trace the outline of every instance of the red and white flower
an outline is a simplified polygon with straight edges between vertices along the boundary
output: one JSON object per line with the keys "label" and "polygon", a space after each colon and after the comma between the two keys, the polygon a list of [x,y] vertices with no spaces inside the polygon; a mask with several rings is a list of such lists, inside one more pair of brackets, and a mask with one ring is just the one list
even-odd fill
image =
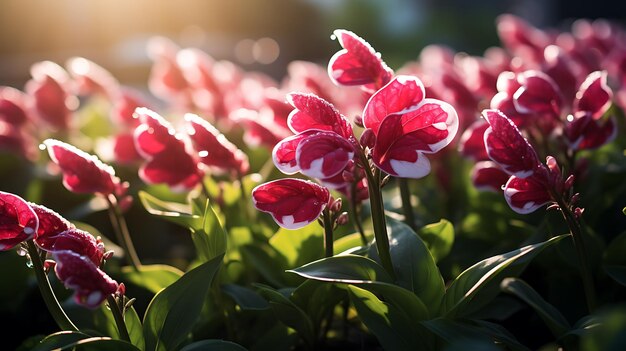
{"label": "red and white flower", "polygon": [[0,191],[0,251],[8,250],[14,247],[24,241],[32,239],[36,235],[39,225],[39,221],[36,214],[26,201],[17,195]]}
{"label": "red and white flower", "polygon": [[420,178],[430,173],[430,163],[424,154],[429,154],[437,152],[450,143],[457,133],[459,120],[455,109],[445,102],[435,99],[425,98],[424,88],[422,83],[417,77],[400,75],[396,77],[373,95],[369,100],[363,112],[363,120],[365,127],[372,130],[376,138],[372,153],[372,159],[377,166],[388,174],[399,177]]}
{"label": "red and white flower", "polygon": [[182,135],[177,133],[166,120],[155,112],[145,108],[138,108],[135,113],[140,122],[134,133],[134,138],[136,149],[147,162],[140,167],[139,174],[141,179],[150,184],[164,183],[175,189],[188,190],[198,185],[204,174],[199,167],[197,159],[193,155],[191,146],[186,138]]}
{"label": "red and white flower", "polygon": [[69,126],[73,108],[76,103],[76,98],[69,93],[69,86],[70,82],[68,74],[62,67],[55,63],[50,61],[44,61],[33,64],[31,70],[32,80],[28,81],[25,88],[27,94],[32,98],[33,108],[37,117],[56,130],[66,130]]}
{"label": "red and white flower", "polygon": [[46,147],[52,161],[58,165],[63,173],[63,184],[70,191],[78,193],[96,193],[107,195],[115,193],[120,188],[120,179],[115,176],[115,172],[112,167],[101,162],[95,155],[91,155],[69,144],[53,139],[47,139],[43,143]]}
{"label": "red and white flower", "polygon": [[265,212],[270,213],[276,222],[282,227],[289,229],[297,229],[303,227],[317,219],[328,204],[330,197],[329,191],[325,188],[313,182],[297,179],[287,178],[277,180],[262,184],[254,188],[252,192],[252,196],[255,207],[259,210]]}

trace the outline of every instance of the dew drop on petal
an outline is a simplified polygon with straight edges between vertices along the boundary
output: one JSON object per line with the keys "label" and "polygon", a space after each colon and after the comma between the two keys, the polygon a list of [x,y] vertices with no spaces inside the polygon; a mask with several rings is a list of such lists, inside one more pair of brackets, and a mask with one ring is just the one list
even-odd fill
{"label": "dew drop on petal", "polygon": [[567,121],[569,122],[573,122],[574,120],[574,116],[571,114],[570,113],[567,117]]}
{"label": "dew drop on petal", "polygon": [[19,247],[16,251],[18,255],[22,257],[26,256],[27,252],[26,248],[22,247]]}
{"label": "dew drop on petal", "polygon": [[331,34],[330,39],[332,40],[336,40],[337,38],[338,37],[334,34]]}
{"label": "dew drop on petal", "polygon": [[201,150],[203,151],[198,152],[198,156],[202,158],[207,157],[209,153],[209,152],[205,150]]}
{"label": "dew drop on petal", "polygon": [[38,145],[40,146],[38,146],[41,151],[42,149],[42,151],[46,149],[46,145],[42,143],[40,144]]}

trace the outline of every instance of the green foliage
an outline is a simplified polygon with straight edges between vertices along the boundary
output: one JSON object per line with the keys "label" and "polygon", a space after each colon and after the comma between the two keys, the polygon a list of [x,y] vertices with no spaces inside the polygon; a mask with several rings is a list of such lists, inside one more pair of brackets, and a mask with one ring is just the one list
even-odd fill
{"label": "green foliage", "polygon": [[200,313],[202,305],[209,291],[213,278],[221,265],[223,256],[218,256],[186,273],[178,280],[164,289],[155,296],[148,307],[143,322],[146,350],[171,350],[180,344],[185,338],[193,326]]}
{"label": "green foliage", "polygon": [[423,227],[418,231],[419,235],[426,244],[429,250],[436,262],[442,259],[448,255],[454,243],[454,227],[448,220],[443,219],[438,222],[430,224]]}

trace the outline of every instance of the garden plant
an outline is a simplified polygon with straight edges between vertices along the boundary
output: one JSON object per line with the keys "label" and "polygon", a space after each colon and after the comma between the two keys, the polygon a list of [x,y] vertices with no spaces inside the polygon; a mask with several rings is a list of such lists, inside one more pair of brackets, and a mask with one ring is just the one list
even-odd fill
{"label": "garden plant", "polygon": [[356,33],[341,28],[332,33],[338,49],[326,63],[290,62],[287,76],[279,82],[259,72],[247,72],[231,62],[216,60],[197,48],[181,48],[165,38],[153,38],[147,48],[153,63],[146,91],[124,87],[106,69],[83,57],[71,58],[64,66],[47,60],[34,64],[23,90],[0,86],[0,317],[13,322],[2,342],[19,350],[553,350],[626,350],[626,30],[606,21],[576,20],[569,31],[541,30],[512,15],[502,15],[496,25],[502,46],[491,48],[480,58],[435,45],[424,47],[416,60],[392,69],[378,51]]}

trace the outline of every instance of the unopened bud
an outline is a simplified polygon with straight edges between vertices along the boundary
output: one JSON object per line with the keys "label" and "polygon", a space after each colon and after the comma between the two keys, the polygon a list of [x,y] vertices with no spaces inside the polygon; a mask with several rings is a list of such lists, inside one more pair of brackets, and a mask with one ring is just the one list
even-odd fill
{"label": "unopened bud", "polygon": [[116,292],[116,295],[119,296],[124,296],[126,292],[125,286],[124,283],[120,283]]}
{"label": "unopened bud", "polygon": [[348,223],[349,219],[348,214],[347,212],[343,212],[337,217],[336,221],[337,225],[344,225]]}
{"label": "unopened bud", "polygon": [[341,210],[342,206],[342,200],[341,198],[337,198],[331,203],[330,207],[330,211],[334,212],[338,212]]}
{"label": "unopened bud", "polygon": [[574,183],[575,178],[574,175],[570,175],[565,181],[564,186],[564,191],[569,191],[572,187]]}
{"label": "unopened bud", "polygon": [[360,143],[361,145],[369,148],[373,148],[376,142],[376,136],[373,131],[373,130],[368,128],[363,131],[363,132],[360,138]]}
{"label": "unopened bud", "polygon": [[47,273],[51,270],[56,266],[56,262],[55,261],[50,259],[46,259],[44,262],[44,271]]}
{"label": "unopened bud", "polygon": [[114,251],[112,250],[110,250],[106,252],[103,255],[103,260],[106,261],[110,259],[114,254]]}
{"label": "unopened bud", "polygon": [[574,210],[574,215],[575,215],[577,219],[579,219],[581,218],[584,211],[584,209],[579,207],[576,207]]}
{"label": "unopened bud", "polygon": [[363,120],[361,115],[356,115],[354,118],[354,124],[359,127],[363,128],[364,127]]}
{"label": "unopened bud", "polygon": [[570,198],[570,202],[573,206],[574,205],[580,200],[580,193],[576,193]]}

